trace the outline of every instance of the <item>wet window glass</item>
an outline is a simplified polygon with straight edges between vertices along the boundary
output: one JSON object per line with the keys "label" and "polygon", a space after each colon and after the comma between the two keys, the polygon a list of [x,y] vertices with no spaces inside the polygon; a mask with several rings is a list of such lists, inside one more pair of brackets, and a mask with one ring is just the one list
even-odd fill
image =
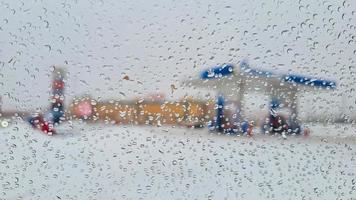
{"label": "wet window glass", "polygon": [[354,199],[356,195],[356,63],[356,2],[351,0],[340,1],[318,0],[217,1],[169,0],[145,1],[87,0],[0,0],[0,199],[242,199]]}

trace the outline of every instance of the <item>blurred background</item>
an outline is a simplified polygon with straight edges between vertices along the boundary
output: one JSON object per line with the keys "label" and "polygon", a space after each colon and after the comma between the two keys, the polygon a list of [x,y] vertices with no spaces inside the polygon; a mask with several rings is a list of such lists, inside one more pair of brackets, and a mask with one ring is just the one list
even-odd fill
{"label": "blurred background", "polygon": [[356,63],[356,0],[335,1],[329,0],[250,0],[246,1],[222,0],[135,0],[0,0],[0,200],[21,199],[216,199],[354,199],[356,190],[356,136]]}
{"label": "blurred background", "polygon": [[[51,65],[65,66],[68,73],[66,92],[66,103],[71,102],[74,97],[89,95],[96,100],[121,100],[147,96],[162,92],[167,100],[176,100],[186,95],[201,99],[215,98],[215,91],[180,87],[180,81],[198,77],[201,70],[220,64],[229,63],[238,65],[242,59],[248,59],[251,65],[258,68],[283,73],[294,73],[330,79],[337,81],[337,88],[334,92],[303,93],[300,99],[300,116],[306,120],[313,119],[330,118],[340,120],[347,118],[355,119],[355,54],[355,3],[351,1],[338,2],[318,1],[269,1],[261,3],[260,1],[237,2],[195,1],[126,1],[74,1],[1,1],[0,53],[2,109],[28,111],[47,109],[51,82]],[[176,88],[172,93],[172,84]],[[126,75],[130,81],[123,79]]]}

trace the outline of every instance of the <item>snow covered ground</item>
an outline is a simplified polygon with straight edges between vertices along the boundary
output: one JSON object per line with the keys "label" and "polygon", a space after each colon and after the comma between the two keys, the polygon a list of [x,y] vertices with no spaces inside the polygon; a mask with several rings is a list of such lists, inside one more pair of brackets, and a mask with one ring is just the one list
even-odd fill
{"label": "snow covered ground", "polygon": [[105,199],[252,199],[356,199],[356,142],[352,134],[356,134],[356,127],[349,125],[310,125],[313,135],[308,139],[301,137],[290,137],[286,140],[273,136],[256,135],[252,138],[211,134],[205,129],[194,130],[177,127],[139,127],[102,125],[64,124],[60,127],[60,135],[50,137],[32,129],[21,120],[6,128],[0,129],[0,199]]}

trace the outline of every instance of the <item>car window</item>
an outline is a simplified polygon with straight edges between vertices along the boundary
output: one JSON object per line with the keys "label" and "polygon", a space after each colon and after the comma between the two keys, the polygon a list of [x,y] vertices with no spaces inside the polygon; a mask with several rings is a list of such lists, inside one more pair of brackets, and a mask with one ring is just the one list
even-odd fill
{"label": "car window", "polygon": [[355,153],[356,143],[355,42],[356,2],[351,0],[337,1],[320,0],[312,1],[299,0],[235,1],[158,0],[154,1],[76,0],[45,1],[39,0],[0,0],[0,199],[311,199],[353,199],[356,195]]}

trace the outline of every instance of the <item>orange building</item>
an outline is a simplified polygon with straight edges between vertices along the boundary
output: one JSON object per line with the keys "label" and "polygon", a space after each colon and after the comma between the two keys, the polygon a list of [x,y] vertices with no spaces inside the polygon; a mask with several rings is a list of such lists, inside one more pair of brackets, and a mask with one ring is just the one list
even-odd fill
{"label": "orange building", "polygon": [[[208,121],[213,119],[214,113],[214,102],[206,102],[189,99],[184,99],[180,101],[171,102],[165,101],[146,100],[120,101],[109,101],[97,102],[94,100],[87,97],[74,99],[69,108],[69,118],[86,120],[90,122],[100,121],[105,123],[120,124],[147,125],[185,125],[189,126],[196,125],[203,125]],[[87,108],[89,104],[91,108]]]}

